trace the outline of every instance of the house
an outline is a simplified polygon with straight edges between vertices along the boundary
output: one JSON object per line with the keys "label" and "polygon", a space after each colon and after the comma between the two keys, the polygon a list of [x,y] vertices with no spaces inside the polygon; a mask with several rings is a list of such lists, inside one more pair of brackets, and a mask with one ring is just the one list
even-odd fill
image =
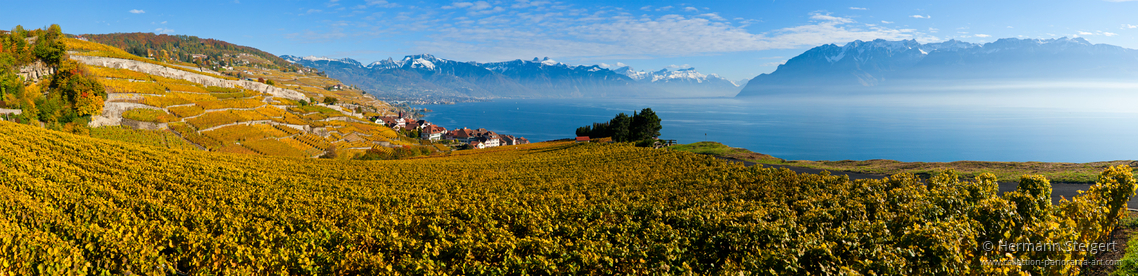
{"label": "house", "polygon": [[445,134],[445,139],[460,141],[458,142],[468,143],[478,138],[475,136],[474,131],[464,127],[464,128],[451,131]]}
{"label": "house", "polygon": [[586,143],[590,141],[590,137],[588,136],[580,136],[576,137],[576,142],[581,143]]}
{"label": "house", "polygon": [[428,125],[423,128],[420,134],[421,139],[426,139],[432,141],[437,141],[442,139],[447,132],[445,128],[435,125]]}
{"label": "house", "polygon": [[377,120],[373,121],[378,124],[382,124],[396,130],[403,129],[406,125],[406,119],[394,116],[385,116],[377,119]]}
{"label": "house", "polygon": [[482,136],[478,137],[478,141],[483,143],[486,147],[495,147],[500,146],[500,141],[498,136],[496,135],[492,135],[494,136]]}
{"label": "house", "polygon": [[515,137],[511,135],[504,135],[500,137],[500,141],[501,145],[505,146],[512,145],[517,145],[517,141]]}
{"label": "house", "polygon": [[517,144],[520,145],[524,144],[528,144],[530,143],[527,138],[522,137],[518,137],[516,140]]}
{"label": "house", "polygon": [[415,120],[407,118],[403,118],[406,122],[404,126],[404,129],[412,130],[413,129],[422,129],[427,126],[431,124],[425,120]]}
{"label": "house", "polygon": [[483,149],[486,147],[485,144],[482,143],[478,141],[472,141],[474,142],[470,142],[471,147],[477,149]]}
{"label": "house", "polygon": [[475,130],[473,134],[478,139],[484,143],[486,147],[496,147],[501,145],[500,138],[498,134],[492,131],[487,130],[484,128],[480,128]]}

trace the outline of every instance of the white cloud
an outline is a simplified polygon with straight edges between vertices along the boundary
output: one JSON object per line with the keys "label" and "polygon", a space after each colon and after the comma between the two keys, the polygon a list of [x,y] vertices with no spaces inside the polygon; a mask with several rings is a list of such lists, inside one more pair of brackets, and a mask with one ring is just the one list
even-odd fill
{"label": "white cloud", "polygon": [[608,16],[583,13],[579,17],[555,15],[535,23],[528,17],[500,14],[488,17],[501,22],[491,24],[468,24],[439,28],[436,34],[423,41],[414,42],[413,51],[434,53],[460,59],[485,60],[507,60],[530,56],[557,56],[569,58],[610,59],[636,59],[669,56],[684,56],[731,52],[802,48],[832,43],[844,43],[854,40],[871,40],[880,38],[889,40],[914,39],[923,42],[934,42],[940,39],[912,29],[897,29],[858,23],[850,18],[815,12],[810,14],[811,23],[759,33],[753,33],[743,28],[742,24],[710,19],[706,16],[664,15],[656,17],[625,15]]}
{"label": "white cloud", "polygon": [[167,21],[163,21],[161,22],[159,23],[161,24],[167,24]]}
{"label": "white cloud", "polygon": [[174,33],[174,31],[173,29],[161,28],[156,28],[155,31],[155,33],[160,34],[167,34]]}
{"label": "white cloud", "polygon": [[1123,2],[1138,1],[1138,0],[1106,0],[1104,1],[1111,2]]}
{"label": "white cloud", "polygon": [[985,38],[990,37],[990,35],[984,34],[975,34],[975,37]]}
{"label": "white cloud", "polygon": [[698,12],[699,10],[698,8],[692,7],[686,7],[685,6],[684,11],[694,12]]}
{"label": "white cloud", "polygon": [[1136,25],[1124,24],[1124,28],[1133,29],[1138,28],[1138,25]]}
{"label": "white cloud", "polygon": [[309,14],[318,13],[322,12],[322,10],[316,9],[309,9],[304,13],[305,15]]}
{"label": "white cloud", "polygon": [[646,5],[648,6],[644,6],[640,8],[640,10],[647,11],[651,10],[652,5]]}
{"label": "white cloud", "polygon": [[849,7],[850,10],[868,10],[867,8],[861,7]]}
{"label": "white cloud", "polygon": [[518,0],[516,1],[518,2],[511,6],[511,8],[520,9],[520,8],[537,7],[549,4],[551,3],[548,1],[534,1],[522,0]]}
{"label": "white cloud", "polygon": [[888,24],[892,24],[895,22],[882,20],[881,23]]}
{"label": "white cloud", "polygon": [[931,33],[936,33],[940,30],[939,29],[930,27],[929,29],[928,27],[928,31]]}
{"label": "white cloud", "polygon": [[617,67],[623,67],[628,66],[628,65],[621,62],[618,62],[614,65]]}
{"label": "white cloud", "polygon": [[926,19],[931,18],[931,16],[925,15],[913,15],[909,17],[923,19]]}
{"label": "white cloud", "polygon": [[669,10],[673,8],[673,6],[664,6],[666,7],[661,7],[654,10],[656,11],[665,11]]}
{"label": "white cloud", "polygon": [[441,8],[446,9],[465,8],[473,6],[474,4],[470,2],[455,2],[450,5],[444,6]]}
{"label": "white cloud", "polygon": [[1078,31],[1078,34],[1081,35],[1094,35],[1094,33],[1081,31]]}
{"label": "white cloud", "polygon": [[505,11],[505,8],[501,7],[494,7],[489,3],[485,1],[479,1],[475,2],[455,2],[450,5],[442,7],[444,9],[468,9],[468,15],[480,15],[493,13]]}
{"label": "white cloud", "polygon": [[400,7],[400,5],[395,3],[391,3],[385,0],[367,0],[366,3],[367,6],[376,6],[384,8],[391,8]]}
{"label": "white cloud", "polygon": [[688,64],[678,65],[672,64],[667,66],[666,67],[666,68],[673,69],[683,69],[689,68],[693,67]]}
{"label": "white cloud", "polygon": [[1102,34],[1109,37],[1110,36],[1115,36],[1119,34],[1109,32],[1105,32]]}
{"label": "white cloud", "polygon": [[713,20],[723,21],[727,20],[716,13],[705,13],[707,14],[702,14],[699,16],[703,16]]}
{"label": "white cloud", "polygon": [[128,12],[135,14],[140,14],[145,13],[145,11],[140,9],[133,9]]}

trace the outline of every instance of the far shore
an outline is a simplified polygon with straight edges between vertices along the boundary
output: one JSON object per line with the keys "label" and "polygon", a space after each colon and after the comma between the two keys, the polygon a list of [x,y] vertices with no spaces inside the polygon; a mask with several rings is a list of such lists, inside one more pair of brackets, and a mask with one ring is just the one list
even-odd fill
{"label": "far shore", "polygon": [[1099,173],[1108,167],[1118,165],[1128,165],[1138,168],[1138,162],[1131,160],[1123,160],[1081,163],[1039,162],[1002,162],[980,161],[930,162],[905,162],[880,159],[859,161],[855,160],[827,161],[787,160],[741,148],[735,148],[716,142],[706,141],[669,147],[669,149],[710,155],[722,158],[755,163],[776,167],[798,168],[803,171],[819,171],[824,170],[837,173],[871,176],[882,176],[900,173],[911,173],[926,178],[948,169],[954,169],[962,177],[971,178],[984,173],[993,173],[999,180],[1016,183],[1022,175],[1043,175],[1055,183],[1090,184],[1095,182]]}
{"label": "far shore", "polygon": [[[789,161],[739,148],[732,148],[716,142],[698,142],[690,144],[674,146],[670,149],[710,155],[728,162],[741,162],[746,166],[760,165],[764,167],[788,169],[795,172],[816,174],[826,171],[834,175],[847,175],[851,180],[862,179],[883,179],[893,174],[909,172],[923,179],[950,168],[955,169],[963,178],[971,178],[985,172],[990,172],[997,175],[1000,194],[1014,190],[1018,187],[1019,176],[1035,174],[1045,175],[1052,182],[1052,204],[1058,204],[1063,198],[1070,199],[1079,195],[1079,191],[1086,191],[1093,184],[1100,172],[1108,166],[1121,165],[1134,165],[1135,161],[1130,160],[1084,163],[1011,162],[960,161],[954,162],[903,162],[891,160],[844,161]],[[1132,197],[1127,204],[1129,209],[1138,209],[1138,197]]]}

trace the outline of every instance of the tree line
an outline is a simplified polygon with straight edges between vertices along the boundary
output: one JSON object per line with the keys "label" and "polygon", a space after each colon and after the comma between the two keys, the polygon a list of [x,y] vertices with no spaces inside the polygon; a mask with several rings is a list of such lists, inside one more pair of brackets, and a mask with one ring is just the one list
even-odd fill
{"label": "tree line", "polygon": [[252,47],[236,45],[223,41],[212,39],[204,39],[193,36],[181,35],[173,35],[146,33],[113,33],[111,34],[89,34],[83,36],[92,41],[116,47],[135,55],[148,58],[154,54],[167,58],[192,63],[196,61],[192,55],[196,54],[208,56],[208,61],[223,66],[233,66],[233,55],[243,53],[260,57],[272,63],[262,65],[272,69],[277,69],[289,71],[297,71],[299,67],[279,57]]}
{"label": "tree line", "polygon": [[649,108],[645,108],[638,112],[634,111],[632,117],[622,112],[618,114],[608,122],[604,122],[594,123],[590,126],[579,127],[576,131],[576,136],[588,136],[592,138],[597,138],[610,137],[617,142],[633,142],[654,139],[660,135],[661,125],[661,119]]}

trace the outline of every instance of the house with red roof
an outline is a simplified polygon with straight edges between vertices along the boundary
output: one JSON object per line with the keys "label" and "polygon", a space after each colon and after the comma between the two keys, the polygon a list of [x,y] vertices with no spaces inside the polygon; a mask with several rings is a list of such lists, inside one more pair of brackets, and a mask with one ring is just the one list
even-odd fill
{"label": "house with red roof", "polygon": [[442,139],[444,135],[448,132],[445,128],[435,125],[428,125],[423,127],[421,133],[420,132],[421,139],[426,139],[432,141],[437,141]]}

